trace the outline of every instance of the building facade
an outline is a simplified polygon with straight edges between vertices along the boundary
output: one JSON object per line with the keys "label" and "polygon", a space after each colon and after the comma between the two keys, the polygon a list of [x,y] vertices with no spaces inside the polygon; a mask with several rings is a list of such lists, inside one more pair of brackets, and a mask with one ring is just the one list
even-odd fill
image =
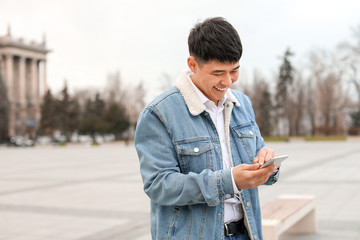
{"label": "building facade", "polygon": [[11,36],[10,26],[8,28],[7,35],[0,37],[0,71],[7,90],[7,93],[10,104],[9,123],[9,137],[20,136],[31,138],[35,138],[37,129],[40,121],[40,109],[42,96],[47,91],[46,82],[46,56],[49,51],[46,47],[45,37],[42,43],[37,43],[33,41],[29,42],[25,42],[23,38],[16,39]]}

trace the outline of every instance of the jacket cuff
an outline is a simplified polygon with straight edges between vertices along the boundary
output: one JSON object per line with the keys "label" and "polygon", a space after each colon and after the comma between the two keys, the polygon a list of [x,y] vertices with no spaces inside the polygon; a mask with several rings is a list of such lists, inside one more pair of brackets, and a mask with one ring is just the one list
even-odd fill
{"label": "jacket cuff", "polygon": [[266,185],[271,185],[277,182],[280,176],[280,167],[278,170],[277,168],[271,176],[270,176],[268,180],[265,184]]}
{"label": "jacket cuff", "polygon": [[232,198],[234,195],[234,191],[232,182],[231,177],[231,168],[229,168],[215,172],[216,181],[217,185],[219,200],[222,201],[223,201],[229,198],[227,196],[229,193]]}
{"label": "jacket cuff", "polygon": [[233,175],[233,166],[231,169],[231,176],[233,188],[234,195],[236,195],[242,192],[242,189],[239,190],[236,185]]}

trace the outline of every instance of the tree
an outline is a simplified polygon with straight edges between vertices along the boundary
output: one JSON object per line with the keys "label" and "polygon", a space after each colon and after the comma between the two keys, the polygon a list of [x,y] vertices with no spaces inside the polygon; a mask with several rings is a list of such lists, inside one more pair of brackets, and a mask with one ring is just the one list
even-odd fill
{"label": "tree", "polygon": [[354,135],[356,134],[360,134],[360,24],[355,28],[353,30],[353,38],[339,45],[340,53],[343,54],[342,58],[344,65],[345,63],[344,69],[346,69],[347,77],[352,85],[357,97],[354,102],[353,106],[351,106],[353,112],[350,114],[352,122],[352,124],[349,130],[349,133]]}
{"label": "tree", "polygon": [[0,142],[5,141],[6,141],[9,136],[8,130],[9,126],[9,117],[10,107],[10,103],[8,99],[6,86],[5,85],[2,79],[2,76],[0,71]]}
{"label": "tree", "polygon": [[343,76],[343,72],[336,54],[322,50],[320,51],[312,52],[310,56],[310,76],[312,87],[312,91],[308,98],[313,98],[311,105],[309,105],[313,114],[315,124],[314,131],[315,134],[323,134],[327,135],[334,134],[340,134],[344,133],[345,115],[344,109],[348,104],[348,94],[342,82]]}
{"label": "tree", "polygon": [[352,125],[353,127],[357,127],[360,128],[360,111],[356,111],[358,112],[353,112],[351,115],[352,121]]}
{"label": "tree", "polygon": [[357,95],[357,110],[360,111],[360,25],[356,26],[358,27],[352,29],[352,33],[353,35],[351,39],[347,41],[340,44],[339,45],[340,54],[342,54],[341,60],[345,64],[344,68],[346,69],[347,77],[353,85],[355,91]]}
{"label": "tree", "polygon": [[95,143],[95,137],[97,133],[105,133],[106,131],[106,126],[102,120],[103,114],[105,110],[105,102],[101,97],[99,93],[96,93],[96,95],[94,101],[90,98],[86,101],[84,110],[82,114],[81,120],[79,126],[79,132],[82,134],[89,134],[92,138]]}
{"label": "tree", "polygon": [[[290,61],[290,57],[294,55],[290,50],[289,47],[285,52],[283,57],[282,58],[282,63],[279,70],[279,74],[276,91],[276,95],[275,97],[276,101],[276,105],[278,108],[282,108],[286,107],[286,104],[288,96],[288,90],[291,85],[292,85],[294,77],[294,72],[295,70]],[[285,113],[286,111],[284,108],[283,112]]]}
{"label": "tree", "polygon": [[315,94],[316,90],[314,86],[314,81],[313,77],[309,77],[306,82],[304,89],[305,96],[304,105],[305,103],[304,108],[305,122],[306,122],[305,126],[308,126],[308,132],[306,132],[312,136],[315,135],[316,121],[316,107]]}
{"label": "tree", "polygon": [[91,99],[90,98],[86,101],[85,105],[81,118],[79,126],[79,130],[78,128],[80,134],[89,134],[92,138],[95,143],[96,125],[99,117],[94,114],[93,109],[93,103]]}
{"label": "tree", "polygon": [[78,128],[80,111],[80,107],[76,99],[71,98],[68,92],[67,84],[65,83],[63,90],[61,92],[61,96],[59,101],[58,99],[58,108],[57,108],[59,116],[58,127],[62,134],[64,134],[68,142],[70,139],[75,130]]}
{"label": "tree", "polygon": [[146,92],[144,86],[144,85],[141,81],[139,84],[134,87],[128,87],[126,88],[130,90],[125,93],[125,101],[118,103],[124,110],[129,122],[129,125],[125,139],[126,140],[132,139],[134,137],[136,125],[137,125],[137,120],[139,115],[144,108],[145,106],[145,98]]}
{"label": "tree", "polygon": [[279,134],[290,134],[289,121],[290,114],[289,111],[291,107],[288,100],[290,86],[293,84],[295,70],[290,61],[290,57],[294,55],[289,48],[285,52],[282,58],[282,63],[279,70],[279,75],[277,81],[276,93],[275,98],[276,106],[275,104],[276,110],[276,121],[278,124],[277,129]]}
{"label": "tree", "polygon": [[258,106],[258,113],[257,122],[260,130],[263,136],[270,136],[272,132],[273,128],[271,123],[272,119],[271,113],[273,109],[273,107],[271,99],[271,94],[269,91],[268,86],[266,83],[265,85],[262,92],[261,91],[261,96],[262,96]]}
{"label": "tree", "polygon": [[252,105],[256,116],[259,116],[261,111],[260,102],[261,102],[263,98],[263,94],[265,90],[268,86],[264,78],[260,72],[261,71],[255,70],[254,71],[252,84],[249,86],[245,86],[243,87],[244,91],[245,94],[249,96],[252,102]]}
{"label": "tree", "polygon": [[102,119],[102,123],[105,129],[105,132],[110,134],[114,134],[117,140],[121,139],[121,136],[128,128],[130,124],[128,118],[125,113],[125,109],[121,107],[117,104],[115,103],[111,103],[104,113]]}
{"label": "tree", "polygon": [[305,100],[306,100],[305,95],[305,85],[303,81],[302,76],[298,70],[295,77],[294,75],[294,80],[293,84],[289,88],[289,94],[287,98],[287,106],[288,106],[286,114],[289,130],[289,136],[297,136],[305,134],[303,126],[304,119],[305,113],[304,114]]}
{"label": "tree", "polygon": [[125,107],[126,112],[129,116],[129,120],[131,123],[136,125],[137,121],[137,119],[140,113],[144,108],[146,104],[145,105],[145,100],[146,92],[144,86],[145,85],[141,82],[133,88],[132,87],[130,92],[131,98],[129,95],[127,98],[127,103]]}
{"label": "tree", "polygon": [[57,109],[57,103],[51,93],[51,90],[48,90],[44,96],[43,98],[43,102],[41,106],[41,114],[39,131],[40,135],[48,136],[52,137],[54,133],[54,132],[57,128],[59,117]]}
{"label": "tree", "polygon": [[232,89],[241,91],[245,94],[251,99],[252,105],[256,118],[256,120],[261,132],[265,136],[271,136],[273,129],[273,114],[272,114],[274,106],[272,100],[272,95],[269,89],[269,85],[268,84],[259,70],[255,69],[253,73],[253,79],[250,84],[245,81],[238,81],[231,86]]}

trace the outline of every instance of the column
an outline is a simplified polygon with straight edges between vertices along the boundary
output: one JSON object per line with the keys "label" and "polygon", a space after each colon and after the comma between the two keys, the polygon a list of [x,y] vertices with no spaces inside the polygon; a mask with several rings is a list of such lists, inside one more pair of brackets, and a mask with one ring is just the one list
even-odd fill
{"label": "column", "polygon": [[20,135],[24,136],[26,129],[25,121],[27,117],[27,110],[26,91],[26,58],[22,56],[20,56],[19,63],[19,101],[20,105],[18,111],[19,109],[19,120],[20,124],[18,127],[17,125],[18,129]]}
{"label": "column", "polygon": [[31,74],[32,72],[31,81],[31,87],[32,85],[31,94],[32,103],[36,106],[39,102],[38,96],[39,94],[39,88],[38,63],[37,65],[38,60],[36,59],[32,59],[31,66]]}
{"label": "column", "polygon": [[44,89],[43,94],[44,96],[48,90],[47,85],[47,77],[46,64],[46,60],[44,60],[43,63],[43,85],[44,88],[43,91]]}
{"label": "column", "polygon": [[37,123],[37,128],[38,126],[40,121],[41,113],[40,105],[41,101],[40,96],[40,83],[39,70],[40,72],[39,65],[39,60],[34,58],[33,60],[32,58],[32,85],[33,89],[32,94],[32,102],[34,106],[35,113],[35,119]]}
{"label": "column", "polygon": [[3,56],[0,52],[0,73],[2,74],[2,78],[3,82],[4,83],[6,88],[8,87],[7,79],[6,70],[7,70],[6,67],[6,55]]}
{"label": "column", "polygon": [[9,136],[15,136],[15,121],[14,101],[13,97],[14,89],[13,85],[14,83],[13,74],[14,70],[13,63],[13,56],[10,54],[9,53],[6,57],[6,69],[7,67],[6,73],[6,77],[8,94],[8,98],[10,103],[9,122]]}
{"label": "column", "polygon": [[14,93],[13,86],[13,81],[14,83],[13,74],[13,70],[14,72],[13,65],[13,56],[9,54],[6,57],[6,75],[8,75],[3,77],[6,78],[8,94],[8,98],[10,102],[13,102],[13,91]]}
{"label": "column", "polygon": [[20,57],[19,62],[19,103],[21,104],[21,108],[22,106],[23,108],[26,103],[26,83],[25,70],[26,72],[25,63],[26,65],[25,61],[26,61],[25,57]]}

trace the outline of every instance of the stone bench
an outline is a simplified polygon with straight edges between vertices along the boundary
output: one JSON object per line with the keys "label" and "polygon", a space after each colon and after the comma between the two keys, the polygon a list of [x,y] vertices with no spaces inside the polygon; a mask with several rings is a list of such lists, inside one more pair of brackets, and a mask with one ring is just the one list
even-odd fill
{"label": "stone bench", "polygon": [[264,238],[266,240],[278,240],[280,235],[285,232],[298,233],[315,233],[317,228],[315,212],[315,197],[306,195],[284,195],[265,204],[261,207],[262,215],[262,227]]}

